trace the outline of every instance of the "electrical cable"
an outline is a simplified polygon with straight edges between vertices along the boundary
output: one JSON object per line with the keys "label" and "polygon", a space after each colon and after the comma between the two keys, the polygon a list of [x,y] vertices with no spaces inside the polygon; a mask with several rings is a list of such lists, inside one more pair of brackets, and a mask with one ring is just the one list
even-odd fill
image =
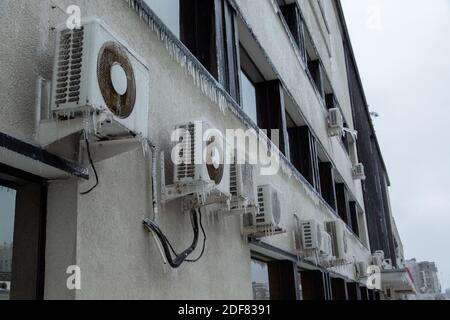
{"label": "electrical cable", "polygon": [[94,172],[95,177],[96,181],[95,185],[88,190],[84,192],[80,193],[80,195],[86,195],[92,192],[99,184],[99,177],[92,158],[90,149],[90,145],[88,135],[86,131],[84,130],[83,130],[87,153],[90,164]]}
{"label": "electrical cable", "polygon": [[186,260],[186,262],[190,263],[194,263],[199,261],[203,256],[205,251],[206,246],[206,242],[207,238],[205,230],[203,226],[202,220],[202,216],[201,209],[198,210],[199,220],[200,225],[203,235],[203,244],[201,252],[198,258],[191,260]]}
{"label": "electrical cable", "polygon": [[[191,246],[179,254],[175,254],[176,253],[171,244],[160,228],[154,222],[149,219],[145,219],[143,222],[144,226],[150,231],[154,232],[161,243],[165,255],[169,264],[173,268],[178,268],[186,261],[188,256],[194,252],[197,246],[199,237],[199,221],[198,216],[196,210],[191,210],[191,220],[194,234],[194,238]],[[172,253],[174,253],[175,257],[172,257]]]}

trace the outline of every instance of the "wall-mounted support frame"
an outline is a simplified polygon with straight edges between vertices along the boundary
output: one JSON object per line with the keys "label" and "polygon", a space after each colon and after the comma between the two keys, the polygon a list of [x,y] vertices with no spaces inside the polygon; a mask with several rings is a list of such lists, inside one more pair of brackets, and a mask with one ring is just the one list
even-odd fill
{"label": "wall-mounted support frame", "polygon": [[[142,138],[133,138],[116,140],[112,140],[93,142],[89,144],[90,151],[92,159],[94,163],[100,162],[121,154],[126,153],[139,148],[142,146]],[[89,164],[89,160],[86,152],[87,146],[85,142],[80,142],[80,163],[87,165]]]}

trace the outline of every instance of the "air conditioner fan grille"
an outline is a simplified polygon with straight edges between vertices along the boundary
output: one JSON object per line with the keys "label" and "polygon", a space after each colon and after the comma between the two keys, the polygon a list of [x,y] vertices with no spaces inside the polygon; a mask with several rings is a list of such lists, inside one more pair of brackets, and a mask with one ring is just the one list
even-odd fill
{"label": "air conditioner fan grille", "polygon": [[57,71],[55,103],[58,106],[67,103],[79,103],[80,99],[81,78],[81,74],[83,59],[84,29],[85,28],[70,30],[65,30],[61,32],[59,42],[59,48],[57,64]]}

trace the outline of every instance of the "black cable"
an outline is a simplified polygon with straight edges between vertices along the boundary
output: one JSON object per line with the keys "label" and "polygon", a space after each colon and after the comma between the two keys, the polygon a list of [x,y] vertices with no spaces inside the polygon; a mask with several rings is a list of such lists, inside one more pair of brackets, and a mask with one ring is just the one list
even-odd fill
{"label": "black cable", "polygon": [[99,179],[98,174],[93,161],[92,158],[90,150],[90,145],[89,141],[88,136],[85,130],[83,130],[87,153],[90,164],[91,165],[94,172],[95,177],[96,181],[95,185],[85,192],[80,193],[80,195],[86,195],[93,191],[99,184]]}
{"label": "black cable", "polygon": [[186,262],[190,263],[194,263],[199,261],[203,256],[205,251],[206,246],[206,242],[207,238],[205,230],[203,226],[202,220],[202,216],[201,209],[198,210],[199,220],[200,225],[203,235],[203,244],[201,252],[198,258],[191,260],[186,260]]}
{"label": "black cable", "polygon": [[[203,256],[205,251],[206,245],[206,234],[205,230],[203,226],[202,219],[202,215],[200,210],[198,211],[199,217],[199,221],[203,236],[203,241],[202,250],[200,255],[198,258],[190,260],[188,259],[185,260],[185,262],[191,263],[198,262]],[[170,242],[164,234],[161,234],[162,237],[169,247],[169,248],[174,255],[177,256],[179,255]]]}
{"label": "black cable", "polygon": [[167,243],[170,249],[175,256],[178,256],[179,255],[170,242],[164,234],[161,235],[165,238],[164,239]]}
{"label": "black cable", "polygon": [[181,266],[186,260],[188,256],[194,252],[196,248],[198,243],[199,233],[199,228],[197,212],[195,210],[191,210],[191,217],[194,235],[194,238],[191,246],[173,258],[171,250],[174,252],[175,251],[165,235],[164,234],[159,227],[159,226],[149,219],[145,219],[143,223],[149,230],[154,232],[159,239],[162,245],[164,253],[169,264],[173,268],[177,268]]}

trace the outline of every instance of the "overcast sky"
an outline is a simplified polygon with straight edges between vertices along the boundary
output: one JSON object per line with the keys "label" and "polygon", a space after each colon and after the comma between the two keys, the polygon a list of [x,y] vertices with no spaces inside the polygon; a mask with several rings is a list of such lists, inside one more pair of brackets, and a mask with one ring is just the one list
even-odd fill
{"label": "overcast sky", "polygon": [[380,116],[374,120],[377,133],[392,185],[390,191],[393,210],[403,242],[406,258],[414,257],[420,260],[436,261],[439,271],[439,275],[443,289],[450,288],[450,0],[342,0],[352,42],[366,94],[371,111],[377,112]]}

